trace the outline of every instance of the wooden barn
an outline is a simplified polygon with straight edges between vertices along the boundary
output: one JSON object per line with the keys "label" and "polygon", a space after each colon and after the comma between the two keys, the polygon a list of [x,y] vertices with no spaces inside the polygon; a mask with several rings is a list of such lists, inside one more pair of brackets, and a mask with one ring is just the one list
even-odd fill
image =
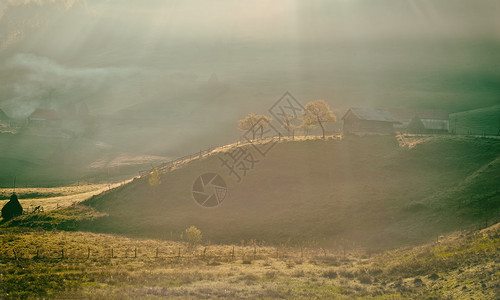
{"label": "wooden barn", "polygon": [[394,124],[401,123],[393,117],[387,110],[363,108],[350,108],[342,118],[343,122],[343,130],[344,134],[365,135],[389,135],[394,134]]}
{"label": "wooden barn", "polygon": [[1,108],[0,111],[0,126],[6,127],[10,125],[11,120],[5,113]]}
{"label": "wooden barn", "polygon": [[55,110],[49,109],[41,109],[37,108],[28,118],[28,127],[56,128],[61,127],[62,118]]}
{"label": "wooden barn", "polygon": [[394,118],[401,122],[395,126],[396,130],[409,133],[448,133],[449,131],[449,116],[448,112],[441,110],[430,110],[396,109],[390,109],[388,110]]}

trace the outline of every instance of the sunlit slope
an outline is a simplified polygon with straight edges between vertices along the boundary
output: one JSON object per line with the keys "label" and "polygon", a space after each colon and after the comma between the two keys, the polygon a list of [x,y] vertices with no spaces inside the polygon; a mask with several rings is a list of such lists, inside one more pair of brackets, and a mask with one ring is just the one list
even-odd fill
{"label": "sunlit slope", "polygon": [[[161,175],[161,185],[151,187],[146,179],[137,180],[112,192],[95,197],[85,202],[110,215],[83,226],[88,229],[162,238],[177,238],[186,227],[194,225],[201,229],[206,239],[215,242],[237,242],[250,239],[265,240],[272,243],[313,241],[330,246],[345,239],[360,245],[382,248],[423,241],[445,232],[487,221],[491,223],[496,216],[487,213],[498,209],[499,203],[494,201],[495,189],[500,179],[500,140],[478,138],[434,137],[409,150],[400,148],[393,137],[355,137],[337,141],[313,141],[285,142],[278,144],[238,183],[221,164],[222,153],[194,161],[180,168]],[[229,195],[219,207],[209,209],[200,207],[192,198],[191,187],[196,177],[205,172],[216,172],[223,176],[229,186]]]}

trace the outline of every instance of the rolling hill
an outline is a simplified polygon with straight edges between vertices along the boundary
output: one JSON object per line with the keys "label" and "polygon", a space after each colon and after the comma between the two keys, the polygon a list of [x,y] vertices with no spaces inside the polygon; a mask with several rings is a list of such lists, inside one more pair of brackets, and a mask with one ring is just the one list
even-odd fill
{"label": "rolling hill", "polygon": [[500,105],[491,106],[450,114],[450,129],[455,131],[455,125],[457,134],[494,135],[500,135]]}
{"label": "rolling hill", "polygon": [[[400,147],[395,137],[348,137],[341,140],[312,140],[278,143],[266,156],[261,158],[239,183],[221,164],[221,158],[228,158],[228,152],[222,152],[198,159],[161,175],[161,184],[151,187],[147,178],[136,179],[131,183],[107,193],[96,196],[83,203],[108,215],[90,222],[80,223],[80,229],[124,234],[132,236],[176,239],[187,226],[194,225],[200,228],[207,240],[218,243],[230,243],[253,239],[279,244],[315,244],[333,246],[346,242],[376,250],[423,242],[434,238],[438,235],[464,228],[484,226],[498,220],[499,203],[497,186],[500,181],[500,140],[487,138],[444,136],[429,137],[410,149]],[[193,183],[198,176],[208,172],[218,173],[227,183],[228,195],[219,207],[207,209],[199,206],[193,199],[191,191]],[[251,145],[242,148],[251,151]]]}

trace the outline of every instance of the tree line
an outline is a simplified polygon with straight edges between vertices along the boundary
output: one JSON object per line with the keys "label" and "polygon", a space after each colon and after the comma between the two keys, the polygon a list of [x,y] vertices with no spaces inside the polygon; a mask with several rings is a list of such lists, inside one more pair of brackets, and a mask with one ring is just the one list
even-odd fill
{"label": "tree line", "polygon": [[[285,129],[289,137],[294,134],[295,130],[302,130],[306,135],[311,130],[313,130],[319,126],[322,132],[322,138],[325,139],[325,127],[326,123],[336,122],[336,117],[325,100],[316,100],[306,104],[302,112],[302,116],[284,113],[281,116],[281,127]],[[268,128],[272,120],[271,118],[265,115],[259,115],[251,113],[244,118],[238,121],[238,126],[240,130],[250,132],[253,139],[260,136],[262,139],[265,129]]]}

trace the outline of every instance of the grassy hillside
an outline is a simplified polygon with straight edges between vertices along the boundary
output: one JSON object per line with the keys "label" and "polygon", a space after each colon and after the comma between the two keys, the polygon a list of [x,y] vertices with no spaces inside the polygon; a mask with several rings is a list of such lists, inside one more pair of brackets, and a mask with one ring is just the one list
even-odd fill
{"label": "grassy hillside", "polygon": [[[498,224],[481,231],[457,232],[436,242],[413,248],[403,248],[370,257],[355,251],[331,251],[315,248],[272,247],[248,243],[235,246],[205,244],[190,249],[182,242],[134,239],[113,235],[82,232],[66,232],[0,228],[0,299],[34,298],[87,299],[175,298],[260,299],[293,298],[298,299],[496,299],[500,293],[498,282],[500,271],[499,266],[500,228]],[[60,257],[64,249],[64,259]]]}
{"label": "grassy hillside", "polygon": [[498,135],[500,128],[500,105],[497,105],[488,107],[450,114],[450,130],[455,130],[455,121],[456,123],[456,131],[458,134],[493,135]]}
{"label": "grassy hillside", "polygon": [[[146,178],[136,180],[111,192],[94,197],[85,203],[109,215],[81,226],[86,229],[145,237],[167,238],[178,237],[181,231],[191,225],[196,225],[211,242],[236,242],[253,239],[276,243],[302,244],[313,243],[329,246],[337,246],[345,241],[374,249],[384,249],[433,239],[439,234],[470,226],[482,226],[497,219],[499,206],[497,184],[500,180],[500,141],[495,139],[452,137],[437,137],[429,139],[411,149],[401,149],[393,137],[354,137],[341,140],[315,140],[279,143],[238,183],[221,164],[219,157],[226,155],[222,153],[193,161],[185,166],[161,175],[161,185],[151,187]],[[220,173],[228,184],[229,194],[220,207],[209,209],[200,207],[192,198],[191,187],[196,177],[205,172]]]}

